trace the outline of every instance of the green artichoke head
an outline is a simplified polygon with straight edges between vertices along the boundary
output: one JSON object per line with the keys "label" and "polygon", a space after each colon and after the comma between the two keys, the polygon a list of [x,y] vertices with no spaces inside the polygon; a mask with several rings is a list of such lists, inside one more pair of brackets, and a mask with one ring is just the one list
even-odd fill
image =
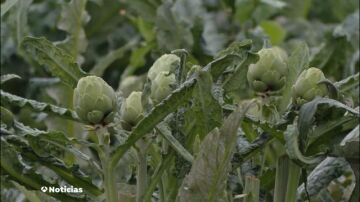
{"label": "green artichoke head", "polygon": [[312,100],[317,96],[321,97],[325,97],[328,93],[328,88],[327,90],[326,84],[320,83],[319,82],[325,79],[325,77],[323,73],[320,69],[313,67],[312,67],[303,71],[297,79],[295,83],[292,88],[293,100],[295,104],[301,105]]}
{"label": "green artichoke head", "polygon": [[281,89],[284,85],[286,81],[286,77],[288,73],[287,59],[287,55],[285,51],[278,47],[274,47],[272,48],[266,48],[262,49],[258,52],[259,56],[258,62],[249,66],[249,69],[247,74],[247,78],[250,85],[255,91],[260,92],[277,91]]}
{"label": "green artichoke head", "polygon": [[126,123],[126,125],[133,126],[137,124],[141,119],[143,116],[143,108],[141,99],[142,95],[142,92],[137,91],[133,91],[124,101],[121,106],[121,116],[122,122]]}
{"label": "green artichoke head", "polygon": [[76,112],[80,119],[86,123],[91,124],[105,124],[110,123],[113,119],[114,110],[116,109],[116,96],[114,91],[102,78],[95,76],[87,76],[79,79],[77,86],[74,90],[73,102],[74,108]]}
{"label": "green artichoke head", "polygon": [[176,82],[175,75],[166,71],[162,71],[164,72],[159,72],[155,79],[152,81],[151,86],[151,92],[150,96],[153,102],[156,104],[160,102],[165,98],[171,93]]}
{"label": "green artichoke head", "polygon": [[148,73],[148,78],[152,81],[154,80],[159,73],[164,71],[174,73],[176,69],[176,68],[180,66],[180,59],[177,55],[173,54],[165,54],[163,55],[157,59],[149,70]]}

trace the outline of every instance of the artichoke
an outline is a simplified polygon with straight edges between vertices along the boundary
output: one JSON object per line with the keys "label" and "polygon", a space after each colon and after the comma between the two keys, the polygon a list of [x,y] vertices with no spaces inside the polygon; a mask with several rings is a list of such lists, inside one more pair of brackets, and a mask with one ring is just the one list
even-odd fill
{"label": "artichoke", "polygon": [[259,58],[258,62],[249,66],[249,69],[247,74],[247,78],[250,85],[255,91],[260,92],[276,91],[281,89],[284,86],[288,72],[287,61],[287,55],[285,51],[277,47],[271,48],[264,48],[258,52],[260,58]]}
{"label": "artichoke", "polygon": [[166,97],[171,93],[173,89],[173,85],[175,85],[176,80],[174,74],[164,71],[159,73],[158,74],[151,84],[151,92],[150,96],[152,100],[155,104],[158,103]]}
{"label": "artichoke", "polygon": [[321,81],[325,79],[325,77],[323,73],[320,69],[313,67],[310,68],[305,70],[300,74],[300,75],[295,83],[292,88],[293,100],[296,104],[301,105],[312,100],[316,97],[318,96],[320,97],[324,97],[328,94],[328,90],[326,84],[324,84],[318,83]]}
{"label": "artichoke", "polygon": [[126,98],[122,104],[121,109],[121,116],[122,122],[126,125],[132,126],[136,125],[141,118],[142,118],[143,112],[144,111],[143,108],[141,99],[142,95],[142,92],[134,91]]}
{"label": "artichoke", "polygon": [[171,54],[164,54],[159,58],[157,59],[149,70],[148,73],[148,78],[152,81],[154,80],[159,73],[164,71],[167,72],[171,72],[171,73],[175,72],[175,69],[180,66],[180,59],[177,55]]}
{"label": "artichoke", "polygon": [[74,90],[73,103],[75,110],[80,119],[86,123],[91,124],[105,124],[110,123],[113,119],[113,112],[116,108],[116,96],[114,91],[102,78],[95,76],[88,76],[80,79],[77,86]]}

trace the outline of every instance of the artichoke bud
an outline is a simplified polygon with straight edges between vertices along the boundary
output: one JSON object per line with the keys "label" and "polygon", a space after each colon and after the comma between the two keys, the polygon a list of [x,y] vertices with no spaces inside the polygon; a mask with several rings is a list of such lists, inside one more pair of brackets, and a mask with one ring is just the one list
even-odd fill
{"label": "artichoke bud", "polygon": [[320,69],[313,67],[310,68],[305,70],[304,70],[297,79],[295,83],[292,88],[293,100],[296,104],[301,105],[312,100],[316,97],[318,96],[320,97],[324,97],[328,94],[328,90],[326,84],[320,83],[319,82],[325,79],[325,77],[323,73]]}
{"label": "artichoke bud", "polygon": [[156,78],[159,73],[164,71],[174,73],[176,69],[180,66],[180,59],[177,55],[173,54],[164,54],[159,58],[157,59],[149,70],[148,73],[148,77],[152,82]]}
{"label": "artichoke bud", "polygon": [[255,64],[251,64],[247,73],[247,79],[250,85],[255,91],[260,92],[277,91],[281,89],[284,85],[286,81],[286,77],[288,73],[287,60],[287,55],[285,51],[278,47],[271,48],[264,48],[258,52],[259,56],[259,60]]}
{"label": "artichoke bud", "polygon": [[151,85],[151,92],[150,96],[152,100],[155,104],[160,102],[165,98],[171,93],[176,82],[175,75],[171,73],[164,71],[162,72],[160,72],[152,82]]}
{"label": "artichoke bud", "polygon": [[121,114],[122,124],[125,129],[128,129],[135,125],[142,119],[143,115],[143,108],[141,99],[142,97],[142,92],[134,91],[125,99],[121,106]]}
{"label": "artichoke bud", "polygon": [[77,114],[81,120],[88,124],[106,124],[110,123],[113,119],[113,112],[116,108],[116,96],[114,91],[102,78],[95,76],[87,76],[79,79],[77,86],[74,90],[73,102],[74,108]]}

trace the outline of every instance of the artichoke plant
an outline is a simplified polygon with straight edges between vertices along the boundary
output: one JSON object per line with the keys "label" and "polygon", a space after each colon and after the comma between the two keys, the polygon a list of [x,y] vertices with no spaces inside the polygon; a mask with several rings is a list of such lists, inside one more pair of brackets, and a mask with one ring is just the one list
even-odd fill
{"label": "artichoke plant", "polygon": [[292,88],[293,98],[294,103],[300,105],[301,105],[312,100],[317,96],[321,97],[325,97],[328,93],[328,88],[327,90],[326,84],[318,83],[321,81],[325,79],[325,77],[323,73],[320,69],[313,67],[310,68],[305,70],[300,74],[300,75],[295,83]]}
{"label": "artichoke plant", "polygon": [[258,52],[260,58],[257,63],[250,65],[247,75],[248,82],[255,92],[259,92],[278,91],[284,86],[288,72],[287,61],[287,55],[285,51],[278,47],[274,47],[272,48],[264,48]]}
{"label": "artichoke plant", "polygon": [[175,85],[176,80],[174,74],[164,71],[162,72],[160,72],[152,82],[151,87],[151,92],[150,96],[152,100],[155,104],[158,103],[166,97],[171,93],[173,89],[173,85]]}
{"label": "artichoke plant", "polygon": [[148,78],[152,81],[156,78],[159,73],[164,71],[173,73],[174,72],[176,68],[180,66],[180,59],[177,55],[171,54],[164,54],[154,62],[151,68],[149,69],[148,74]]}
{"label": "artichoke plant", "polygon": [[141,99],[142,95],[142,92],[134,91],[125,99],[121,106],[121,116],[123,128],[128,129],[135,125],[140,121],[143,116],[143,108]]}
{"label": "artichoke plant", "polygon": [[116,96],[114,91],[102,78],[95,76],[87,76],[79,79],[77,86],[74,90],[73,102],[74,108],[76,112],[80,119],[86,123],[91,124],[106,124],[110,123],[113,119],[113,112],[116,108]]}

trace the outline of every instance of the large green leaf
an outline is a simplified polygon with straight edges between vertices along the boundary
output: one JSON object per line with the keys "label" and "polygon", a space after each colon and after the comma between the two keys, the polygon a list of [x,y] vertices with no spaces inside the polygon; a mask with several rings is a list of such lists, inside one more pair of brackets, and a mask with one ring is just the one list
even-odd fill
{"label": "large green leaf", "polygon": [[206,136],[201,145],[200,151],[193,164],[190,172],[183,181],[176,200],[180,202],[187,201],[200,201],[198,202],[207,201],[226,201],[226,196],[224,195],[226,187],[226,179],[229,169],[231,168],[230,163],[236,144],[237,132],[239,125],[244,117],[247,108],[240,107],[228,117],[221,128],[221,129],[216,128]]}
{"label": "large green leaf", "polygon": [[297,160],[305,164],[312,164],[319,163],[323,158],[323,154],[319,154],[316,156],[304,156],[300,150],[299,145],[299,132],[296,124],[292,124],[294,125],[289,125],[284,133],[286,143],[285,146],[288,156],[289,154],[290,159]]}
{"label": "large green leaf", "polygon": [[73,88],[75,88],[78,80],[82,77],[86,76],[86,73],[82,71],[82,70],[78,65],[75,60],[69,53],[64,50],[57,47],[45,38],[25,37],[21,45],[25,52],[35,58],[40,64],[45,65],[52,75],[59,77],[61,81]]}
{"label": "large green leaf", "polygon": [[44,112],[58,116],[62,118],[68,119],[80,122],[80,121],[78,117],[75,112],[69,109],[56,106],[48,103],[40,102],[33,100],[20,97],[0,90],[1,98],[2,101],[11,104],[9,105],[13,105],[21,107],[25,107],[27,106],[38,112]]}
{"label": "large green leaf", "polygon": [[306,192],[308,193],[310,197],[317,195],[320,191],[328,186],[331,181],[339,177],[343,174],[346,169],[347,165],[347,162],[342,158],[327,157],[327,158],[317,165],[313,171],[307,176],[307,190],[305,190],[305,185],[303,184],[300,185],[297,191],[298,195],[297,194],[298,200],[302,201],[306,199]]}
{"label": "large green leaf", "polygon": [[85,9],[86,7],[87,0],[72,0],[68,3],[63,3],[62,10],[60,15],[60,19],[58,22],[58,28],[65,31],[69,33],[66,39],[58,45],[66,50],[78,61],[80,54],[86,50],[87,46],[87,41],[84,29],[83,30],[83,25],[87,23],[90,19],[90,17]]}
{"label": "large green leaf", "polygon": [[[44,157],[51,157],[49,156],[57,157],[64,160],[62,157],[64,157],[64,153],[66,152],[70,153],[76,157],[85,161],[92,165],[95,169],[100,170],[100,166],[89,156],[79,150],[76,146],[83,145],[85,144],[83,143],[74,138],[68,138],[64,133],[57,131],[44,131],[28,127],[19,122],[15,122],[14,126],[16,129],[16,134],[24,137],[35,152],[37,156]],[[90,143],[84,146],[91,146]],[[70,162],[71,165],[74,162]]]}
{"label": "large green leaf", "polygon": [[[3,138],[1,138],[1,162],[0,160],[2,171],[2,175],[7,175],[10,179],[14,180],[24,186],[28,189],[33,190],[39,190],[43,186],[48,186],[46,187],[52,186],[57,187],[57,185],[52,184],[44,179],[42,175],[38,174],[32,167],[27,166],[22,162],[20,154],[16,149]],[[48,193],[52,196],[62,201],[85,201],[85,198],[77,198],[61,193]]]}
{"label": "large green leaf", "polygon": [[205,71],[199,71],[197,84],[193,92],[193,96],[192,105],[187,111],[184,115],[185,125],[185,134],[189,137],[188,141],[192,142],[198,134],[202,140],[213,128],[221,126],[222,121],[222,109],[220,105],[217,100],[213,97],[212,92],[212,88],[213,82],[210,73]]}
{"label": "large green leaf", "polygon": [[250,87],[247,81],[247,73],[249,65],[255,63],[259,59],[258,55],[250,52],[244,48],[244,50],[241,50],[247,53],[243,54],[243,58],[242,62],[240,62],[235,71],[225,82],[224,87],[226,93],[235,97],[240,98],[246,98],[250,96],[251,94]]}
{"label": "large green leaf", "polygon": [[350,158],[359,159],[359,125],[353,129],[340,143],[339,145],[339,149],[338,153],[342,156],[346,158]]}
{"label": "large green leaf", "polygon": [[314,117],[317,110],[320,105],[326,105],[330,107],[334,107],[342,109],[351,113],[357,116],[359,116],[359,111],[347,106],[342,103],[338,101],[327,98],[317,98],[312,101],[305,104],[300,108],[298,123],[299,134],[300,133],[302,137],[307,137],[307,135],[310,131],[312,127],[312,125],[314,121]]}

